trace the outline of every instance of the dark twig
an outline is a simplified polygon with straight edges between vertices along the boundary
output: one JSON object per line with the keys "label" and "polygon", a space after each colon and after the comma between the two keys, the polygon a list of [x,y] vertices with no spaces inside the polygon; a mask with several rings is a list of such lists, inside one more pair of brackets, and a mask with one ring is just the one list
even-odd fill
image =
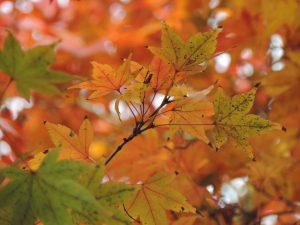
{"label": "dark twig", "polygon": [[155,126],[153,122],[156,117],[156,116],[158,113],[163,107],[171,102],[169,96],[165,96],[165,97],[162,101],[159,107],[151,113],[147,119],[140,121],[141,122],[136,122],[136,125],[133,130],[131,134],[126,138],[124,138],[122,143],[114,150],[110,156],[106,159],[105,164],[106,165],[118,154],[125,145],[137,136],[142,133],[150,129],[155,128]]}
{"label": "dark twig", "polygon": [[123,141],[114,151],[107,159],[105,162],[105,165],[107,165],[124,146],[130,141],[140,134],[148,130],[149,129],[154,128],[154,125],[152,124],[149,125],[142,129],[142,128],[145,124],[145,122],[138,122],[134,128],[132,132],[128,137],[123,139]]}

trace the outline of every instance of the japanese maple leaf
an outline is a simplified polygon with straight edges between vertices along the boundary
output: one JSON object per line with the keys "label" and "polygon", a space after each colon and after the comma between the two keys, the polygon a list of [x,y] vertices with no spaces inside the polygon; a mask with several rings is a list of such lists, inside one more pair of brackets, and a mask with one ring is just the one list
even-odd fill
{"label": "japanese maple leaf", "polygon": [[94,91],[89,97],[89,99],[95,99],[103,96],[115,91],[120,92],[121,87],[125,85],[128,81],[132,79],[132,74],[130,68],[131,59],[130,61],[131,56],[129,56],[118,69],[114,70],[110,65],[104,64],[100,64],[96,62],[92,62],[93,68],[92,76],[93,80],[88,81],[80,83],[76,85],[69,87],[72,88],[82,88]]}
{"label": "japanese maple leaf", "polygon": [[144,225],[167,225],[168,221],[165,212],[166,209],[172,210],[176,212],[195,212],[195,208],[192,207],[186,200],[184,196],[169,186],[176,176],[174,175],[163,173],[157,173],[157,174],[145,181],[143,184],[139,185],[132,198],[129,199],[124,206],[129,215],[140,220]]}
{"label": "japanese maple leaf", "polygon": [[54,144],[61,147],[61,159],[70,159],[95,160],[89,156],[89,148],[94,138],[94,134],[92,126],[89,120],[85,118],[80,127],[78,135],[68,127],[58,124],[54,124],[47,121],[45,125],[49,133],[51,139]]}
{"label": "japanese maple leaf", "polygon": [[45,93],[54,94],[60,93],[59,88],[58,90],[53,84],[65,82],[72,79],[70,76],[62,72],[52,70],[48,68],[54,61],[55,57],[54,48],[55,44],[34,47],[25,51],[21,49],[20,43],[15,39],[13,35],[9,32],[4,44],[3,50],[0,53],[0,70],[3,71],[15,81],[18,91],[27,99],[29,99],[31,89],[41,92]]}
{"label": "japanese maple leaf", "polygon": [[[287,172],[291,166],[291,162],[289,158],[284,157],[281,155],[270,154],[270,155],[264,154],[260,159],[260,160],[254,163],[249,163],[248,168],[248,174],[252,185],[263,193],[268,193],[275,196],[279,193],[283,196],[287,197],[290,196],[291,192],[290,180],[286,179]],[[263,199],[260,200],[263,201]]]}
{"label": "japanese maple leaf", "polygon": [[208,60],[214,52],[216,47],[216,42],[217,36],[220,30],[218,29],[208,32],[202,33],[198,33],[194,35],[185,43],[177,33],[166,23],[162,21],[162,27],[161,48],[153,47],[149,47],[149,50],[155,55],[161,58],[174,65],[176,71],[187,70],[193,66],[200,64]]}
{"label": "japanese maple leaf", "polygon": [[159,91],[169,89],[174,84],[178,82],[185,77],[185,73],[181,72],[176,72],[174,67],[172,64],[168,63],[164,60],[156,56],[154,56],[149,66],[149,68],[147,68],[135,62],[132,63],[132,68],[134,71],[138,71],[137,73],[136,80],[140,82],[149,83],[152,88],[156,91]]}
{"label": "japanese maple leaf", "polygon": [[206,143],[209,143],[209,139],[207,137],[205,133],[205,129],[211,124],[208,118],[214,114],[213,105],[211,102],[205,101],[205,96],[212,90],[213,86],[210,87],[190,97],[186,97],[178,100],[174,102],[174,105],[171,110],[171,114],[169,122],[170,130],[170,134],[171,136],[179,130],[183,130]]}
{"label": "japanese maple leaf", "polygon": [[257,89],[256,87],[247,92],[230,98],[225,95],[222,88],[218,88],[218,89],[214,96],[214,102],[213,100],[215,115],[215,126],[211,134],[211,143],[214,148],[218,149],[228,141],[226,140],[233,140],[236,145],[246,151],[249,157],[253,158],[252,147],[248,142],[246,138],[255,135],[259,135],[271,130],[276,129],[284,129],[281,125],[262,118],[260,116],[252,114],[246,114],[249,112],[253,105]]}
{"label": "japanese maple leaf", "polygon": [[[106,224],[115,225],[122,225],[126,224],[130,225],[131,223],[128,216],[126,214],[123,209],[123,204],[126,200],[132,196],[134,189],[134,185],[127,184],[111,181],[103,183],[102,181],[104,176],[104,164],[105,163],[101,162],[96,164],[89,164],[85,171],[79,178],[80,183],[86,187],[95,197],[98,203],[108,211],[110,212],[109,217],[99,218],[98,220]],[[86,225],[91,224],[87,222],[89,221],[84,221]]]}
{"label": "japanese maple leaf", "polygon": [[[10,225],[34,225],[37,218],[45,225],[73,225],[72,218],[70,213],[70,209],[74,212],[80,213],[82,217],[88,217],[92,220],[97,214],[105,215],[105,210],[102,209],[92,194],[85,188],[73,179],[77,176],[85,169],[85,165],[77,161],[69,161],[67,160],[56,162],[59,153],[58,149],[53,149],[44,159],[40,167],[37,171],[25,172],[24,170],[13,167],[9,167],[3,170],[3,175],[12,180],[0,189],[0,221],[4,218]],[[8,210],[8,213],[4,215],[1,212]]]}

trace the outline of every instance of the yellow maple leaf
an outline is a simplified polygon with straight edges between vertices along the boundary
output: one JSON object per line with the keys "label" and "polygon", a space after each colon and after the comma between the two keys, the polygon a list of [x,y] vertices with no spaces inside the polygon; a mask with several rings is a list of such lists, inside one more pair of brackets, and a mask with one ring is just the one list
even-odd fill
{"label": "yellow maple leaf", "polygon": [[246,114],[249,112],[253,105],[257,88],[256,87],[247,92],[230,98],[225,95],[221,87],[216,91],[214,98],[215,122],[215,126],[211,133],[211,138],[210,138],[212,146],[217,149],[223,145],[229,140],[233,140],[236,145],[246,151],[249,157],[253,159],[252,146],[248,143],[247,138],[254,135],[258,135],[274,129],[281,129],[283,128],[280,124],[274,123],[268,120],[264,119],[257,115],[251,114]]}
{"label": "yellow maple leaf", "polygon": [[184,196],[170,187],[171,182],[175,179],[175,175],[171,174],[162,173],[158,173],[151,177],[138,187],[132,197],[125,203],[125,208],[129,215],[135,218],[139,218],[142,224],[149,225],[164,225],[168,224],[166,215],[165,214],[165,210],[169,209],[178,212],[195,212],[195,208],[190,205],[186,200]]}
{"label": "yellow maple leaf", "polygon": [[205,143],[209,143],[209,139],[207,137],[205,133],[205,128],[211,126],[208,117],[214,115],[213,105],[212,103],[204,100],[205,96],[212,90],[213,86],[210,87],[201,92],[198,93],[190,97],[180,99],[177,101],[175,101],[173,108],[170,110],[171,114],[169,122],[170,126],[170,135],[173,136],[178,130],[182,130],[205,142]]}
{"label": "yellow maple leaf", "polygon": [[198,33],[194,35],[185,43],[178,34],[178,33],[171,28],[169,26],[166,22],[162,22],[162,27],[161,48],[153,47],[149,47],[149,50],[155,55],[161,58],[174,65],[176,71],[189,70],[189,68],[202,63],[208,60],[214,52],[216,47],[216,40],[220,29],[216,29],[210,32]]}
{"label": "yellow maple leaf", "polygon": [[78,135],[68,127],[58,124],[54,124],[47,121],[45,125],[49,133],[51,139],[54,144],[61,147],[61,153],[60,157],[63,159],[73,159],[90,160],[94,160],[89,153],[90,146],[94,138],[94,134],[92,126],[90,121],[86,117],[80,127]]}
{"label": "yellow maple leaf", "polygon": [[34,157],[27,162],[28,169],[30,169],[30,171],[37,171],[39,168],[41,164],[41,163],[44,159],[45,158],[48,151],[49,150],[45,150],[47,151],[39,152],[33,156]]}

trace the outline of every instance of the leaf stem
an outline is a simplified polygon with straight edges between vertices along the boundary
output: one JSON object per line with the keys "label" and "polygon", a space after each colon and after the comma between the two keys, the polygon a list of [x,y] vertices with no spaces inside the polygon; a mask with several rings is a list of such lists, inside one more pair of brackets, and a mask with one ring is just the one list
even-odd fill
{"label": "leaf stem", "polygon": [[140,112],[134,104],[130,101],[131,102],[129,102],[132,107],[134,108],[137,113],[138,116],[142,118],[141,112]]}
{"label": "leaf stem", "polygon": [[130,111],[134,118],[135,122],[137,122],[137,119],[133,111],[128,102],[126,102],[126,104],[128,107]]}
{"label": "leaf stem", "polygon": [[142,133],[149,129],[156,127],[153,125],[155,124],[151,124],[142,129],[142,128],[145,124],[145,122],[138,122],[134,128],[132,132],[128,137],[123,139],[123,141],[112,153],[106,160],[105,163],[105,165],[109,165],[108,164],[123,147],[129,142],[137,136]]}
{"label": "leaf stem", "polygon": [[[143,115],[144,117],[144,113],[142,115],[142,121],[138,122],[136,122],[136,126],[134,127],[132,132],[128,137],[123,139],[123,141],[112,153],[106,160],[104,165],[108,165],[111,160],[120,152],[125,145],[137,136],[142,133],[148,130],[156,127],[153,122],[156,117],[156,116],[161,109],[166,105],[172,102],[169,96],[165,95],[165,96],[160,105],[157,109],[152,112],[146,120],[144,120]],[[142,127],[145,125],[146,125],[144,128]],[[144,109],[143,110],[142,112],[144,112]]]}
{"label": "leaf stem", "polygon": [[150,103],[145,112],[145,116],[146,115],[151,107],[151,105],[152,105],[157,93],[156,91],[155,91],[150,102]]}
{"label": "leaf stem", "polygon": [[216,125],[213,123],[175,123],[171,124],[168,123],[164,124],[159,124],[155,125],[155,127],[166,126],[173,126],[171,125],[176,126],[186,126],[190,125],[195,126],[205,126]]}

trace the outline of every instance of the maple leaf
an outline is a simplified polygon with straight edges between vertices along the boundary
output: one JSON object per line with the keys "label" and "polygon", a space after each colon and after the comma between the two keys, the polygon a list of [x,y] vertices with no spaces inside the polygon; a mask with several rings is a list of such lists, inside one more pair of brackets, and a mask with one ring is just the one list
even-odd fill
{"label": "maple leaf", "polygon": [[170,187],[170,183],[174,180],[175,176],[170,174],[162,173],[158,173],[151,177],[142,184],[137,188],[133,197],[125,203],[125,208],[130,216],[137,218],[144,224],[147,225],[164,225],[168,224],[167,218],[165,214],[166,209],[172,210],[176,212],[195,212],[195,210],[186,200],[184,196]]}
{"label": "maple leaf", "polygon": [[163,150],[161,148],[164,142],[163,135],[160,134],[157,129],[151,129],[146,132],[139,135],[136,138],[129,142],[124,147],[124,151],[120,151],[119,155],[109,164],[108,170],[111,175],[117,179],[121,179],[124,177],[129,177],[130,181],[137,182],[141,180],[145,180],[151,175],[165,167],[165,162],[169,159],[170,155]]}
{"label": "maple leaf", "polygon": [[95,99],[103,96],[115,91],[120,92],[121,87],[127,83],[128,81],[132,79],[132,74],[130,69],[131,59],[131,54],[116,71],[110,65],[104,64],[99,64],[96,62],[92,62],[93,68],[92,76],[93,80],[88,81],[80,83],[76,85],[71,86],[70,89],[77,88],[82,88],[94,91],[89,97],[89,99]]}
{"label": "maple leaf", "polygon": [[4,207],[0,207],[0,224],[3,225],[12,225],[12,217],[13,207],[11,206],[8,206]]}
{"label": "maple leaf", "polygon": [[213,107],[212,103],[207,101],[203,101],[206,95],[212,90],[213,86],[210,87],[190,97],[183,98],[175,101],[174,105],[171,110],[171,114],[169,122],[170,124],[170,135],[173,136],[178,130],[182,130],[187,132],[199,139],[204,141],[206,143],[210,142],[205,133],[205,129],[209,123],[208,117],[214,115]]}
{"label": "maple leaf", "polygon": [[33,156],[33,158],[29,160],[26,164],[28,168],[25,167],[24,169],[27,169],[33,171],[39,170],[38,169],[41,164],[41,163],[46,156],[46,155],[48,152],[48,150],[47,150],[43,152],[39,152]]}
{"label": "maple leaf", "polygon": [[[292,194],[291,180],[287,179],[287,175],[286,171],[288,171],[291,165],[290,159],[281,155],[272,154],[274,155],[263,155],[258,162],[253,163],[249,163],[247,168],[249,177],[251,181],[251,183],[259,193],[260,190],[262,192],[257,194],[262,194],[265,192],[270,194],[274,196],[278,195],[279,192],[281,196],[284,196],[290,198]],[[259,198],[255,201],[262,201],[264,198]]]}
{"label": "maple leaf", "polygon": [[155,55],[161,58],[174,65],[177,71],[183,70],[187,70],[191,67],[195,65],[200,64],[208,60],[214,52],[216,47],[216,40],[220,29],[217,29],[210,32],[198,33],[194,35],[185,43],[175,31],[166,23],[162,21],[162,27],[161,48],[153,47],[149,47],[149,50]]}
{"label": "maple leaf", "polygon": [[132,66],[133,70],[137,71],[137,73],[136,80],[140,82],[149,83],[153,90],[157,91],[168,90],[173,84],[178,82],[184,78],[186,73],[182,72],[176,72],[174,66],[171,64],[166,62],[162,59],[156,56],[154,56],[149,66],[149,68],[147,68],[135,62],[132,63]]}
{"label": "maple leaf", "polygon": [[56,94],[61,92],[53,84],[65,82],[71,80],[71,77],[65,73],[48,69],[49,65],[53,63],[55,54],[54,53],[54,48],[56,44],[47,45],[43,46],[38,46],[25,51],[21,49],[20,43],[15,39],[12,33],[8,32],[8,35],[4,43],[3,49],[0,53],[0,69],[9,75],[16,83],[17,88],[20,93],[28,100],[30,96],[30,90],[33,89],[40,92],[52,94]]}
{"label": "maple leaf", "polygon": [[132,68],[138,72],[137,77],[136,75],[136,80],[140,82],[149,83],[152,88],[156,91],[163,90],[170,88],[171,84],[175,81],[175,70],[173,66],[160,58],[156,56],[154,56],[149,66],[149,68],[147,68],[135,62],[132,63]]}
{"label": "maple leaf", "polygon": [[124,92],[116,99],[115,105],[115,109],[120,119],[119,105],[121,100],[126,102],[130,102],[139,104],[142,103],[145,98],[147,91],[151,89],[155,92],[165,90],[169,90],[172,86],[175,81],[177,82],[181,78],[180,74],[176,76],[174,67],[172,65],[165,62],[161,59],[157,57],[154,57],[151,62],[148,69],[136,62],[131,62],[131,69],[135,75],[135,81],[128,85],[124,88]]}
{"label": "maple leaf", "polygon": [[61,150],[61,159],[77,159],[90,160],[94,161],[94,159],[89,156],[89,148],[94,138],[94,134],[92,126],[88,118],[85,118],[80,127],[78,135],[68,127],[58,124],[54,124],[46,121],[45,125],[52,141],[56,146],[60,146]]}
{"label": "maple leaf", "polygon": [[123,93],[118,96],[115,102],[115,111],[116,111],[120,121],[121,121],[121,114],[119,109],[119,105],[121,100],[127,102],[135,103],[140,104],[144,99],[146,95],[146,93],[149,89],[149,85],[144,83],[134,83],[132,84],[126,88],[126,92]]}
{"label": "maple leaf", "polygon": [[[262,1],[261,3],[261,7],[262,17],[264,21],[263,22],[267,25],[264,30],[266,35],[270,35],[277,31],[280,27],[286,24],[288,24],[290,29],[295,30],[299,27],[300,23],[299,22],[299,13],[298,13],[300,9],[299,2],[296,1],[298,0],[277,0],[272,2],[266,1]],[[280,13],[276,12],[280,11]]]}
{"label": "maple leaf", "polygon": [[233,140],[238,146],[246,151],[249,157],[253,158],[252,149],[246,138],[255,135],[259,135],[271,130],[276,129],[284,129],[281,125],[262,118],[260,116],[252,114],[246,114],[249,112],[253,105],[257,89],[256,87],[247,92],[230,98],[225,95],[222,88],[218,88],[218,89],[214,96],[214,102],[213,100],[215,115],[215,126],[211,134],[211,143],[213,147],[217,149],[226,143],[228,139]]}
{"label": "maple leaf", "polygon": [[200,216],[196,215],[191,215],[193,216],[184,217],[180,217],[179,219],[172,223],[172,225],[191,225],[195,224],[195,222],[198,218]]}
{"label": "maple leaf", "polygon": [[184,84],[180,84],[182,85],[176,85],[172,86],[168,94],[170,96],[174,97],[175,100],[179,100],[187,97],[188,93],[188,90],[186,85]]}
{"label": "maple leaf", "polygon": [[99,204],[103,207],[110,213],[109,217],[103,218],[99,218],[99,221],[112,225],[131,224],[128,217],[123,210],[123,208],[120,209],[120,207],[124,202],[127,199],[132,195],[134,188],[132,185],[114,182],[108,181],[110,182],[102,183],[104,172],[104,162],[99,163],[94,165],[89,165],[85,172],[81,175],[79,179],[80,183],[84,185],[87,189],[91,191],[94,195]]}
{"label": "maple leaf", "polygon": [[58,149],[53,149],[44,159],[39,169],[35,172],[32,171],[28,173],[20,169],[13,167],[8,167],[3,170],[4,176],[13,180],[0,189],[0,208],[12,206],[13,210],[11,218],[6,218],[14,225],[33,225],[37,217],[44,225],[72,225],[72,218],[67,209],[72,209],[72,212],[77,212],[86,217],[94,218],[99,213],[98,208],[98,204],[93,195],[86,189],[73,179],[86,168],[82,163],[74,161],[56,161],[59,153]]}

